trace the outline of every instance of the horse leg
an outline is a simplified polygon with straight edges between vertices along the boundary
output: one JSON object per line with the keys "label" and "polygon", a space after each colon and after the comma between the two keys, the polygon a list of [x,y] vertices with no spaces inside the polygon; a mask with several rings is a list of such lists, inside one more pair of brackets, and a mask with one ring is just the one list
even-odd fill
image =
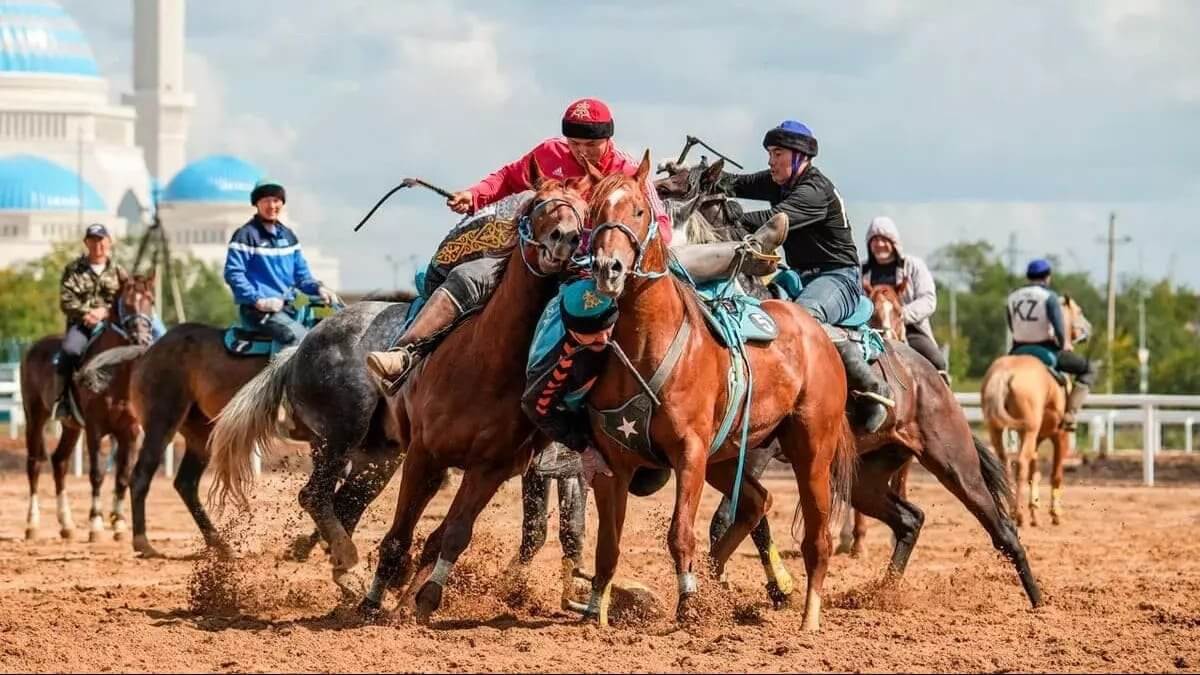
{"label": "horse leg", "polygon": [[608,613],[612,586],[620,555],[620,543],[627,507],[629,476],[617,474],[615,470],[613,476],[596,475],[592,483],[598,517],[597,540],[595,554],[595,570],[589,602],[583,616],[585,620],[595,618],[601,627],[609,627]]}
{"label": "horse leg", "polygon": [[899,446],[886,446],[861,457],[852,495],[852,503],[858,511],[884,522],[891,528],[894,539],[893,553],[884,580],[893,581],[903,576],[923,525],[924,515],[921,510],[898,495],[891,480],[911,457],[910,453]]}
{"label": "horse leg", "polygon": [[[818,631],[820,626],[821,593],[831,551],[829,524],[832,505],[831,472],[841,420],[840,416],[835,422],[814,420],[803,422],[796,418],[788,418],[780,427],[780,443],[791,462],[798,488],[800,509],[804,519],[804,532],[801,548],[807,572],[807,586],[802,631]],[[823,436],[818,433],[819,426],[828,430]]]}
{"label": "horse leg", "polygon": [[45,447],[44,428],[48,415],[39,405],[32,405],[34,401],[30,401],[25,405],[26,425],[25,431],[27,454],[26,467],[30,493],[25,534],[26,540],[34,540],[37,536],[37,531],[40,525],[40,508],[38,494],[38,485],[42,463],[47,459]]}
{"label": "horse leg", "polygon": [[1062,501],[1065,460],[1069,451],[1069,439],[1068,432],[1060,430],[1052,437],[1053,449],[1053,454],[1051,480],[1051,502],[1050,509],[1051,521],[1053,525],[1060,525],[1062,520]]}
{"label": "horse leg", "polygon": [[69,498],[66,487],[66,475],[70,457],[82,433],[82,429],[72,426],[63,426],[62,433],[55,451],[51,457],[56,493],[56,502],[61,538],[68,540],[73,539],[74,529],[74,523]]}
{"label": "horse leg", "polygon": [[321,536],[330,546],[329,554],[335,580],[359,563],[357,549],[335,513],[333,502],[337,481],[346,464],[350,447],[340,439],[327,439],[312,445],[313,468],[308,481],[299,493],[299,504],[312,518]]}
{"label": "horse leg", "polygon": [[[952,435],[937,434],[927,439],[925,450],[920,456],[920,461],[978,520],[992,539],[993,546],[1014,564],[1027,596],[1034,607],[1042,605],[1040,592],[1014,524],[1003,509],[1008,490],[1003,464],[999,464],[984,446],[971,436],[968,427]],[[1020,501],[1014,498],[1014,508],[1020,509]],[[969,454],[973,445],[974,457]]]}
{"label": "horse leg", "polygon": [[167,444],[172,441],[190,406],[182,395],[176,397],[160,395],[153,400],[152,407],[146,416],[145,431],[141,450],[134,467],[131,488],[133,527],[133,548],[141,557],[163,557],[149,542],[147,535],[146,516],[146,500],[153,479],[162,461]]}
{"label": "horse leg", "polygon": [[[674,562],[677,579],[678,596],[676,612],[676,621],[682,623],[687,622],[694,618],[689,610],[692,598],[698,590],[698,583],[694,568],[695,539],[694,524],[705,480],[706,466],[706,447],[694,434],[686,439],[681,456],[675,469],[676,477],[676,497],[672,520],[668,534],[668,546]],[[739,525],[735,522],[733,529]]]}
{"label": "horse leg", "polygon": [[561,566],[562,599],[561,604],[563,609],[583,609],[576,601],[575,579],[581,576],[583,550],[586,534],[587,487],[581,475],[557,477],[557,490],[559,505],[559,538],[562,555]]}
{"label": "horse leg", "polygon": [[[725,564],[748,533],[755,533],[754,539],[767,580],[768,595],[777,606],[787,603],[794,586],[791,576],[770,539],[769,527],[764,527],[772,502],[772,496],[756,478],[743,474],[742,490],[739,500],[736,520],[711,549],[710,555],[714,574],[724,582]],[[732,493],[736,470],[736,461],[729,461],[708,467],[706,478],[712,486],[728,496]]]}
{"label": "horse leg", "polygon": [[[1028,500],[1029,524],[1034,527],[1038,526],[1039,487],[1040,475],[1037,456],[1038,434],[1036,430],[1020,432],[1020,448],[1018,456],[1017,489],[1018,509],[1022,496],[1022,489],[1027,487],[1029,491]],[[1022,519],[1018,510],[1017,525],[1022,525]]]}
{"label": "horse leg", "polygon": [[204,539],[207,546],[222,557],[232,557],[232,550],[222,538],[206,512],[199,497],[199,485],[203,474],[209,463],[211,456],[208,444],[210,429],[209,422],[195,409],[181,428],[186,441],[186,449],[174,481],[174,487],[191,514]]}
{"label": "horse leg", "polygon": [[445,529],[442,536],[439,556],[432,573],[416,595],[416,616],[419,622],[427,623],[432,613],[440,607],[445,584],[454,565],[470,543],[476,519],[509,475],[508,466],[502,467],[474,467],[467,469],[445,519]]}
{"label": "horse leg", "polygon": [[[382,452],[371,454],[373,461],[365,461],[351,466],[351,473],[343,481],[333,497],[333,510],[346,535],[346,541],[356,550],[352,540],[354,532],[365,510],[385,488],[400,464],[401,456],[397,448],[389,448]],[[340,569],[335,566],[333,573],[334,582],[351,596],[358,597],[362,595],[364,583],[350,568]],[[320,531],[310,537],[314,544],[320,539]]]}
{"label": "horse leg", "polygon": [[128,528],[125,515],[125,499],[128,494],[132,467],[130,460],[134,447],[137,441],[135,429],[128,427],[116,434],[116,461],[112,511],[109,518],[115,541],[121,541],[124,537]]}
{"label": "horse leg", "polygon": [[410,553],[414,530],[425,508],[441,486],[446,474],[445,469],[435,465],[423,448],[410,446],[402,466],[402,475],[396,507],[391,526],[379,546],[379,559],[371,585],[358,606],[358,611],[365,616],[375,616],[380,612],[386,589],[402,586],[411,570],[412,559]]}
{"label": "horse leg", "polygon": [[101,459],[101,446],[102,434],[90,424],[85,429],[85,441],[87,446],[89,462],[89,478],[91,490],[91,504],[89,514],[89,543],[94,543],[98,541],[104,529],[103,514],[101,504],[101,494],[105,472],[105,464]]}

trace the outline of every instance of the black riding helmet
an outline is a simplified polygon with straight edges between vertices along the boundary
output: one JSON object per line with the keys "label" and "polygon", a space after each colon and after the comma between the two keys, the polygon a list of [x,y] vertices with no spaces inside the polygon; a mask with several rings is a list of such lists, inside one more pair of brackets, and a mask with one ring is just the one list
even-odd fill
{"label": "black riding helmet", "polygon": [[811,157],[816,157],[818,153],[818,144],[810,129],[803,123],[793,120],[785,120],[778,126],[769,130],[766,134],[763,141],[763,147],[768,148],[772,146],[790,149]]}
{"label": "black riding helmet", "polygon": [[286,204],[286,192],[283,186],[273,180],[263,179],[257,182],[250,195],[250,200],[251,204],[256,206],[258,201],[264,197],[277,197]]}

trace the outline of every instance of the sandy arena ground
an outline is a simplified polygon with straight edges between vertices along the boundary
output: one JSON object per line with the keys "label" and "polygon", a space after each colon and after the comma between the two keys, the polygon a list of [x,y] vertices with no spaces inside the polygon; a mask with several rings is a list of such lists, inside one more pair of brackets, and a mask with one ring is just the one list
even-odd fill
{"label": "sandy arena ground", "polygon": [[[988,538],[961,506],[925,475],[913,475],[911,493],[928,517],[904,585],[896,592],[871,592],[891,549],[886,529],[874,523],[864,559],[835,558],[828,581],[824,629],[819,635],[801,635],[799,610],[772,611],[761,589],[761,571],[748,542],[732,562],[732,590],[704,581],[705,619],[683,630],[667,619],[635,618],[605,632],[557,609],[557,514],[552,511],[550,541],[537,558],[529,590],[516,594],[500,579],[519,539],[519,483],[511,480],[481,518],[472,547],[452,576],[446,604],[428,628],[393,619],[383,625],[360,625],[337,608],[326,557],[318,550],[307,563],[281,561],[287,539],[311,530],[294,501],[301,477],[275,473],[258,488],[254,516],[236,524],[244,554],[231,568],[189,558],[201,548],[195,528],[168,481],[159,476],[150,497],[151,538],[171,559],[139,560],[126,543],[86,544],[87,487],[85,479],[70,480],[78,535],[72,543],[58,541],[50,476],[42,477],[42,539],[23,542],[27,483],[13,461],[4,461],[0,479],[0,671],[402,671],[425,670],[474,671],[914,671],[1172,671],[1200,669],[1200,487],[1189,479],[1150,489],[1132,486],[1138,464],[1070,473],[1065,525],[1026,530],[1022,535],[1049,605],[1031,612],[1011,568],[992,553]],[[673,607],[674,580],[664,538],[670,515],[669,488],[653,499],[632,499],[619,575],[641,579]],[[370,511],[359,537],[360,552],[373,552],[394,507],[394,483]],[[794,485],[779,478],[768,482],[778,501],[771,518],[779,542],[794,550],[788,531],[794,500]],[[420,531],[430,531],[448,506],[450,491],[444,489],[427,513]],[[1195,477],[1192,463],[1179,472],[1160,468],[1160,478]],[[706,520],[717,500],[710,491],[701,512]],[[787,560],[798,580],[804,573],[799,558]]]}

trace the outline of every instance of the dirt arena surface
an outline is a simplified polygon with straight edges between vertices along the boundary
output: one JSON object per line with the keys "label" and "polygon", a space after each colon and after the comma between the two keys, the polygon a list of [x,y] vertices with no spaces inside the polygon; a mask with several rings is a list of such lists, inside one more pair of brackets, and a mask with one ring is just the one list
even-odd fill
{"label": "dirt arena surface", "polygon": [[[86,544],[87,481],[71,479],[77,540],[59,542],[50,477],[43,474],[41,541],[23,542],[27,487],[23,472],[0,472],[0,671],[16,671],[706,671],[1192,671],[1200,669],[1200,488],[1192,482],[1148,489],[1134,486],[1132,471],[1074,471],[1065,524],[1021,533],[1049,606],[1031,612],[1010,566],[994,556],[986,535],[959,504],[924,474],[915,473],[909,489],[928,517],[903,587],[893,592],[872,592],[891,548],[885,528],[873,523],[864,559],[836,558],[830,570],[823,632],[802,636],[799,610],[772,611],[765,598],[760,567],[748,541],[731,563],[732,590],[701,582],[706,614],[700,624],[681,629],[665,618],[633,617],[605,632],[557,609],[557,513],[552,511],[550,537],[521,593],[501,573],[515,552],[519,535],[519,482],[510,480],[480,520],[474,542],[452,576],[446,603],[430,627],[417,627],[395,616],[383,625],[362,625],[340,610],[325,555],[318,550],[305,564],[278,559],[291,538],[312,529],[294,501],[301,477],[271,473],[257,489],[254,515],[233,524],[243,555],[229,567],[189,558],[201,548],[195,528],[167,479],[157,477],[150,499],[151,538],[168,560],[137,560],[127,542]],[[664,539],[670,516],[669,489],[650,499],[631,499],[619,576],[637,578],[655,590],[665,607],[674,607],[674,578]],[[775,479],[767,483],[778,499],[771,517],[777,540],[789,551],[796,547],[788,534],[795,494],[791,481]],[[370,511],[358,539],[362,553],[373,552],[394,507],[394,483]],[[450,502],[444,488],[420,526],[430,532]],[[703,535],[717,495],[708,492],[697,532]],[[799,558],[787,560],[799,582],[804,572]],[[594,513],[589,513],[589,550],[595,530]]]}

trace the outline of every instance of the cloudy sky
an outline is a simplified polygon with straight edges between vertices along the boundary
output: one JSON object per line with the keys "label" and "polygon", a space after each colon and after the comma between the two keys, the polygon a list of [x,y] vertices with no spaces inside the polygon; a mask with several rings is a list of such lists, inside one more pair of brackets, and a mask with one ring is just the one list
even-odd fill
{"label": "cloudy sky", "polygon": [[[187,86],[197,94],[189,156],[229,151],[253,161],[288,185],[290,217],[301,224],[302,238],[341,258],[344,289],[389,287],[393,270],[384,257],[427,256],[455,219],[430,192],[402,192],[358,235],[351,228],[382,193],[410,174],[458,190],[557,132],[561,112],[573,98],[597,95],[615,110],[618,145],[634,154],[649,146],[656,159],[677,153],[686,132],[699,136],[749,167],[763,166],[762,132],[787,117],[806,121],[821,141],[820,167],[837,183],[859,233],[873,214],[893,215],[912,253],[927,254],[948,241],[983,238],[1005,248],[1014,232],[1020,259],[1048,253],[1103,280],[1107,213],[1116,210],[1119,230],[1135,239],[1120,249],[1118,270],[1200,285],[1200,38],[1200,2],[1157,0],[1052,0],[1048,2],[980,2],[864,0],[841,3],[766,0],[733,10],[727,2],[456,2],[377,0],[206,0],[188,5]],[[61,0],[89,35],[102,70],[119,92],[130,90],[131,3],[121,0]]]}

